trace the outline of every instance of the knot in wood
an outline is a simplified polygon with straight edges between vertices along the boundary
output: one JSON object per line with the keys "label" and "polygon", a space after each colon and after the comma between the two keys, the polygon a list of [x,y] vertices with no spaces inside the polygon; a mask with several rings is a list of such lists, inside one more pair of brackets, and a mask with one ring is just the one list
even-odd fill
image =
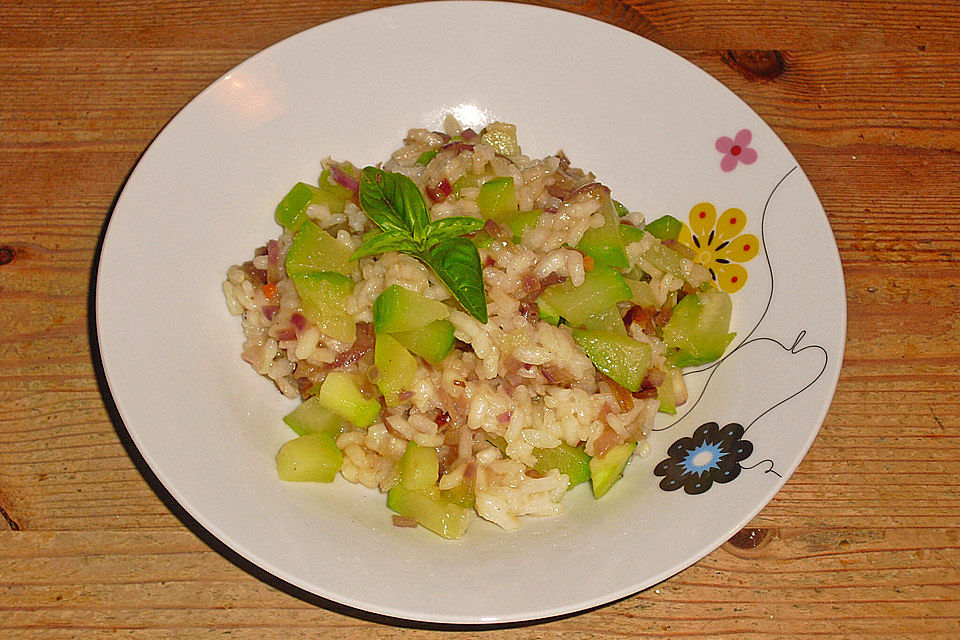
{"label": "knot in wood", "polygon": [[777,50],[728,50],[722,54],[721,59],[729,66],[743,75],[750,80],[772,81],[781,76],[786,71],[786,61],[783,53]]}

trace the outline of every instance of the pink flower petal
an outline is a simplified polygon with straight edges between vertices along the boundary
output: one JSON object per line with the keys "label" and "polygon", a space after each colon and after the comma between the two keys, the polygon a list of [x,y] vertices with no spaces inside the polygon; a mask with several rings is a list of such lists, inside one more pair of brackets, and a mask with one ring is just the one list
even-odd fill
{"label": "pink flower petal", "polygon": [[722,136],[716,140],[715,144],[715,148],[720,152],[725,154],[729,152],[734,143],[733,139],[726,136]]}
{"label": "pink flower petal", "polygon": [[751,148],[744,148],[741,153],[739,157],[739,161],[743,163],[748,165],[754,163],[757,159],[758,155],[756,150]]}
{"label": "pink flower petal", "polygon": [[743,147],[748,147],[752,139],[752,132],[748,129],[741,129],[736,135],[734,141],[736,145]]}
{"label": "pink flower petal", "polygon": [[729,172],[734,170],[738,163],[738,158],[732,155],[728,154],[722,158],[720,165],[721,169],[725,172]]}

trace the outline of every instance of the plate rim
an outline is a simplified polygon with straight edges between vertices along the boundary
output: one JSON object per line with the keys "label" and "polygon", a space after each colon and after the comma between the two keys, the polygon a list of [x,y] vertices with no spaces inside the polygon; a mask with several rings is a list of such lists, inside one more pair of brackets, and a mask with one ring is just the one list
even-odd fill
{"label": "plate rim", "polygon": [[[422,10],[431,5],[456,6],[464,10],[481,7],[485,10],[561,14],[575,22],[585,21],[623,32],[667,53],[714,85],[733,96],[742,106],[773,130],[769,123],[731,89],[697,65],[671,50],[632,31],[596,18],[556,8],[510,2],[470,0],[464,1],[432,0],[376,8],[350,14],[312,26],[284,38],[245,58],[212,81],[177,110],[157,132],[138,157],[119,189],[115,201],[108,211],[96,249],[90,299],[93,306],[92,327],[96,340],[91,342],[95,369],[107,408],[118,434],[121,428],[152,476],[148,477],[120,434],[121,441],[135,465],[164,504],[196,535],[229,561],[252,574],[251,568],[239,565],[231,553],[282,584],[270,584],[298,598],[317,597],[324,601],[317,604],[326,608],[348,608],[343,613],[357,617],[387,618],[389,623],[408,626],[410,622],[452,627],[498,628],[550,620],[573,615],[624,599],[660,583],[693,565],[714,551],[764,509],[783,487],[804,459],[823,426],[836,393],[846,348],[848,321],[844,269],[835,235],[821,200],[802,167],[779,136],[773,131],[819,205],[819,212],[832,240],[828,248],[840,271],[836,295],[843,303],[839,308],[839,349],[836,366],[824,372],[829,391],[816,419],[796,458],[766,497],[745,513],[715,546],[712,542],[692,556],[683,559],[652,577],[616,591],[572,604],[518,614],[485,618],[430,615],[359,600],[306,581],[268,562],[253,550],[237,542],[229,533],[194,510],[189,499],[172,486],[162,468],[129,428],[103,354],[103,321],[102,280],[105,264],[104,249],[110,242],[114,214],[122,208],[128,185],[169,127],[188,109],[218,87],[227,77],[294,39],[307,38],[331,24],[367,19],[370,15]],[[195,527],[224,547],[216,549]],[[163,494],[169,497],[183,513],[176,513]],[[291,593],[283,584],[304,593]],[[183,514],[193,522],[184,521]],[[110,409],[112,403],[117,418]],[[254,575],[263,582],[265,577]]]}

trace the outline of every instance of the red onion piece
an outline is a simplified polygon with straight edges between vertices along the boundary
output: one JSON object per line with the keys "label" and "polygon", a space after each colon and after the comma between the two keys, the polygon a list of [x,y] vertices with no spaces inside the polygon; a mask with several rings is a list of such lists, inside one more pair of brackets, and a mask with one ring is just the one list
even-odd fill
{"label": "red onion piece", "polygon": [[452,192],[452,187],[447,179],[444,179],[434,187],[428,186],[426,187],[426,191],[429,197],[436,203],[443,202]]}
{"label": "red onion piece", "polygon": [[512,416],[512,411],[507,411],[498,415],[497,418],[498,423],[505,424],[509,423]]}
{"label": "red onion piece", "polygon": [[265,305],[261,307],[261,310],[268,320],[273,320],[273,318],[279,309],[279,305],[274,305]]}
{"label": "red onion piece", "polygon": [[306,327],[307,322],[305,317],[298,312],[293,314],[292,314],[290,319],[292,324],[296,330],[297,334],[303,332]]}
{"label": "red onion piece", "polygon": [[359,189],[359,181],[342,169],[341,165],[335,163],[330,166],[331,175],[336,183],[349,189],[356,193]]}
{"label": "red onion piece", "polygon": [[479,134],[471,128],[466,128],[461,133],[461,137],[465,142],[470,142],[479,138]]}

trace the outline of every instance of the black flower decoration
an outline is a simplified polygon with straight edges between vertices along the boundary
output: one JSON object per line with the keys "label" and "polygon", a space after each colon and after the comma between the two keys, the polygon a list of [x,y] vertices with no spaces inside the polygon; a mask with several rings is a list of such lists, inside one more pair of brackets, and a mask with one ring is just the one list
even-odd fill
{"label": "black flower decoration", "polygon": [[726,424],[721,430],[717,422],[709,422],[700,426],[691,437],[680,438],[669,447],[667,452],[669,457],[659,462],[653,471],[656,476],[664,476],[659,484],[663,490],[672,491],[682,487],[687,494],[699,494],[708,491],[713,483],[727,483],[736,478],[742,469],[740,463],[753,453],[753,443],[741,439],[744,433],[743,425],[735,423]]}

